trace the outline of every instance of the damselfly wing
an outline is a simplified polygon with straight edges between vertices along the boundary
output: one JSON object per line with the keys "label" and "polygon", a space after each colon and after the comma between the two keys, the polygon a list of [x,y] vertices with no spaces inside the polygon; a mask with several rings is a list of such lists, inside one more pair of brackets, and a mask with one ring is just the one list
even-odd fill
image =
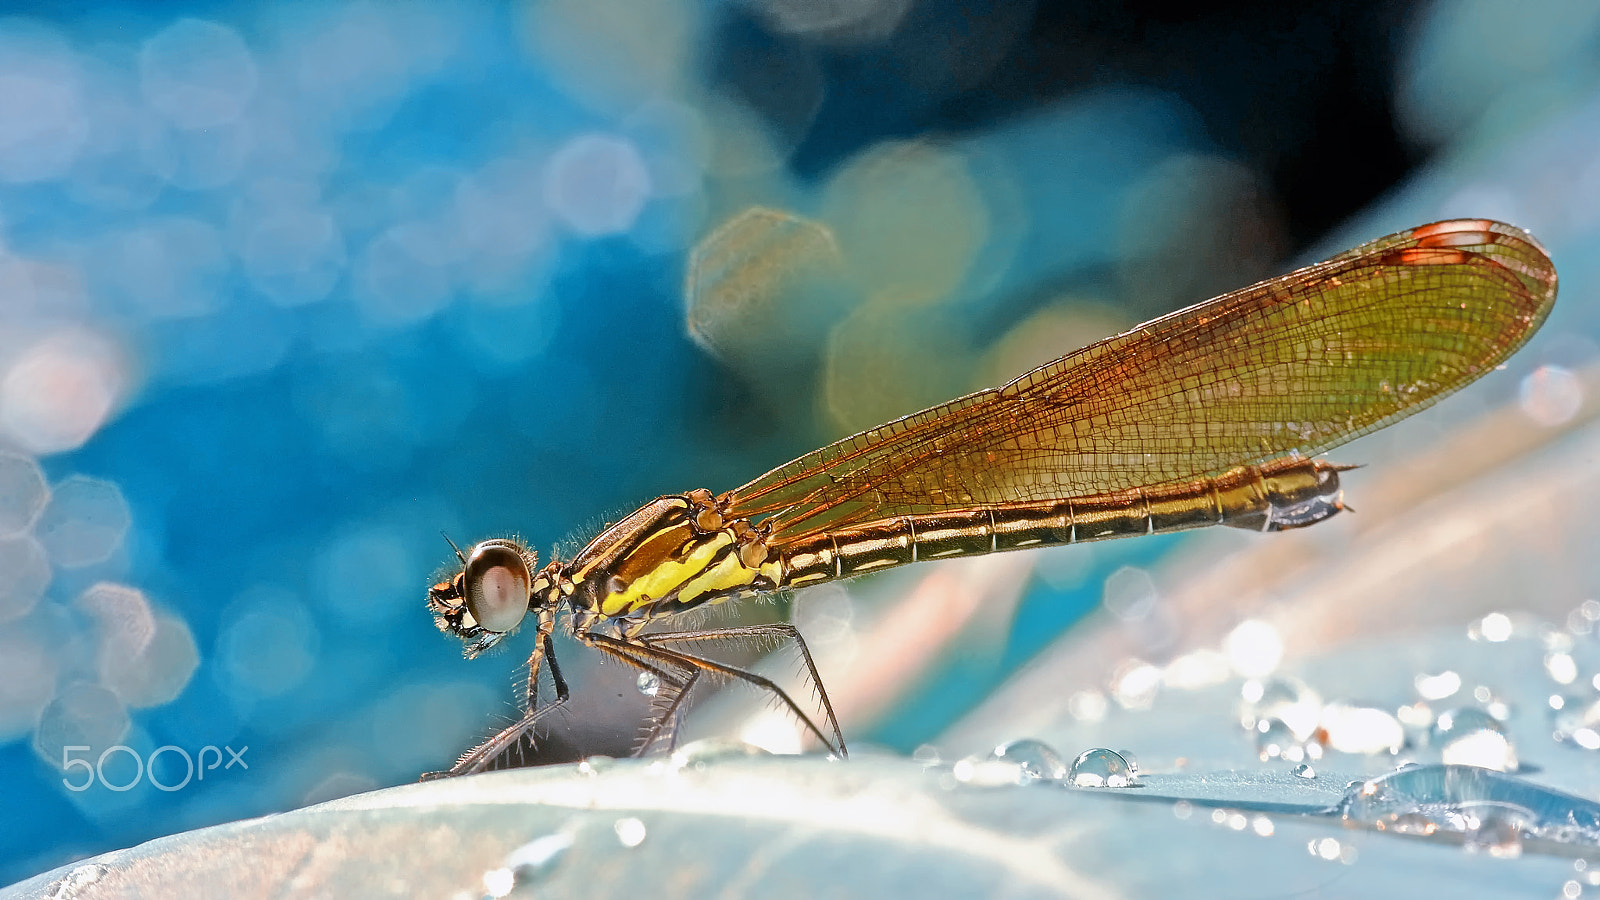
{"label": "damselfly wing", "polygon": [[[662,684],[636,752],[670,744],[682,703],[701,680],[743,680],[769,692],[829,751],[844,756],[844,738],[803,638],[788,624],[682,631],[657,630],[676,615],[708,605],[811,585],[918,561],[1217,525],[1272,531],[1311,525],[1343,510],[1338,466],[1316,457],[1334,447],[1414,414],[1498,367],[1541,326],[1556,299],[1557,275],[1543,248],[1524,230],[1488,220],[1454,220],[1422,226],[1368,243],[1322,262],[1169,314],[1045,364],[1000,388],[978,392],[830,444],[719,496],[703,489],[658,498],[604,530],[571,559],[537,566],[535,553],[510,539],[485,540],[459,556],[460,572],[430,588],[428,604],[440,628],[462,639],[469,658],[493,646],[531,614],[536,627],[523,719],[464,756],[446,775],[519,765],[540,718],[569,698],[551,643],[559,613],[567,612],[576,639],[636,668]],[[703,652],[728,638],[793,642],[818,693],[822,725],[778,685]],[[541,706],[537,685],[548,669],[556,696]]]}

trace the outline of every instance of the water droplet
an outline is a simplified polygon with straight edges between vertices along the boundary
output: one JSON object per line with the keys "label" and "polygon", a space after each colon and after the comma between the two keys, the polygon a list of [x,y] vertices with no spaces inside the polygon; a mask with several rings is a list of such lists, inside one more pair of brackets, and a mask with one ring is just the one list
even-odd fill
{"label": "water droplet", "polygon": [[482,879],[486,896],[490,898],[502,898],[507,896],[516,885],[516,875],[508,868],[502,867],[486,871]]}
{"label": "water droplet", "polygon": [[1124,709],[1137,710],[1146,710],[1152,706],[1161,684],[1162,670],[1158,667],[1134,660],[1130,660],[1121,667],[1113,682],[1112,696]]}
{"label": "water droplet", "polygon": [[1295,737],[1288,725],[1278,718],[1269,718],[1258,721],[1256,728],[1256,746],[1259,758],[1263,761],[1281,759],[1292,762],[1298,762],[1304,759],[1304,747]]}
{"label": "water droplet", "polygon": [[1140,786],[1135,772],[1123,756],[1109,749],[1095,748],[1083,752],[1073,761],[1068,774],[1068,781],[1072,786],[1094,788],[1122,788]]}
{"label": "water droplet", "polygon": [[938,765],[942,760],[941,755],[937,747],[931,744],[921,744],[913,751],[912,760],[925,767]]}
{"label": "water droplet", "polygon": [[1109,704],[1105,694],[1097,690],[1083,690],[1075,693],[1069,698],[1067,706],[1068,714],[1078,721],[1097,722],[1104,718],[1109,708]]}
{"label": "water droplet", "polygon": [[635,817],[625,817],[617,820],[613,825],[614,832],[622,846],[629,849],[637,847],[644,841],[647,835],[646,825],[639,819]]}
{"label": "water droplet", "polygon": [[1022,739],[997,746],[990,757],[1019,765],[1025,780],[1034,781],[1042,780],[1059,781],[1065,778],[1068,770],[1064,759],[1049,745],[1035,739]]}
{"label": "water droplet", "polygon": [[1312,766],[1303,763],[1292,768],[1292,774],[1303,779],[1314,779],[1316,774]]}
{"label": "water droplet", "polygon": [[1600,701],[1580,706],[1577,702],[1569,701],[1564,698],[1551,697],[1555,740],[1576,745],[1586,750],[1600,750]]}
{"label": "water droplet", "polygon": [[1263,682],[1246,682],[1244,695],[1245,701],[1240,720],[1247,729],[1257,729],[1260,722],[1266,719],[1278,719],[1290,728],[1297,741],[1307,740],[1317,729],[1323,704],[1321,696],[1298,679],[1279,677]]}
{"label": "water droplet", "polygon": [[1248,677],[1262,677],[1273,671],[1281,660],[1283,652],[1282,638],[1276,627],[1266,622],[1252,619],[1239,624],[1223,641],[1223,650],[1234,670]]}
{"label": "water droplet", "polygon": [[1268,816],[1262,815],[1258,815],[1251,819],[1250,824],[1252,831],[1258,835],[1264,837],[1270,837],[1275,831],[1275,826],[1272,820]]}
{"label": "water droplet", "polygon": [[1321,731],[1326,735],[1322,742],[1330,749],[1343,753],[1367,755],[1385,753],[1398,754],[1406,744],[1404,728],[1396,717],[1385,710],[1372,706],[1335,703],[1325,707],[1321,716]]}
{"label": "water droplet", "polygon": [[1461,835],[1468,843],[1492,855],[1516,855],[1525,837],[1589,848],[1600,842],[1600,804],[1496,771],[1461,765],[1411,766],[1351,787],[1339,807],[1345,820],[1376,829],[1428,836],[1440,831]]}
{"label": "water droplet", "polygon": [[1327,837],[1314,839],[1308,842],[1307,849],[1313,856],[1326,861],[1336,861],[1348,865],[1353,863],[1356,858],[1356,850],[1352,845],[1344,844],[1335,838]]}
{"label": "water droplet", "polygon": [[712,763],[723,760],[772,755],[759,746],[738,741],[716,738],[697,740],[671,753],[670,761],[673,771],[681,771],[685,769],[702,770]]}
{"label": "water droplet", "polygon": [[1510,771],[1516,769],[1518,764],[1516,752],[1501,723],[1484,711],[1470,706],[1440,713],[1430,734],[1430,743],[1439,750],[1441,761],[1448,765],[1467,765],[1499,771]]}
{"label": "water droplet", "polygon": [[661,681],[659,677],[653,673],[649,672],[641,672],[638,677],[636,682],[638,691],[643,695],[654,697],[660,692]]}
{"label": "water droplet", "polygon": [[1462,682],[1459,674],[1452,670],[1446,670],[1434,675],[1420,673],[1414,677],[1414,685],[1419,695],[1426,700],[1438,700],[1448,698],[1460,690]]}
{"label": "water droplet", "polygon": [[1467,634],[1472,641],[1503,642],[1509,639],[1513,632],[1513,623],[1508,615],[1498,612],[1493,612],[1470,624]]}
{"label": "water droplet", "polygon": [[1400,707],[1397,711],[1397,717],[1403,724],[1409,728],[1424,732],[1432,727],[1434,717],[1432,709],[1427,703],[1419,701]]}
{"label": "water droplet", "polygon": [[1573,683],[1576,679],[1578,674],[1577,664],[1571,654],[1564,652],[1551,652],[1546,654],[1544,661],[1545,670],[1551,679],[1559,684],[1565,685]]}

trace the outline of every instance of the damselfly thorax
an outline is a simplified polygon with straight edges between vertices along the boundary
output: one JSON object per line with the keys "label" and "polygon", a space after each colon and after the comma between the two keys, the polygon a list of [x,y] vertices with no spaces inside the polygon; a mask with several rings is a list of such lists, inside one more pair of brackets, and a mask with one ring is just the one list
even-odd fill
{"label": "damselfly thorax", "polygon": [[[604,530],[571,559],[538,567],[534,553],[514,540],[485,540],[463,555],[459,574],[430,588],[428,603],[440,627],[462,639],[469,658],[492,646],[531,614],[537,630],[523,720],[462,758],[450,775],[512,765],[540,716],[569,697],[550,641],[560,611],[571,612],[571,632],[580,641],[661,680],[665,687],[641,737],[639,752],[670,740],[682,703],[702,677],[740,679],[770,692],[825,748],[844,756],[844,739],[805,642],[787,623],[669,632],[657,627],[693,609],[925,561],[1218,525],[1268,532],[1311,525],[1342,511],[1338,466],[1315,455],[1417,412],[1497,367],[1536,331],[1554,303],[1557,276],[1542,248],[1521,229],[1484,220],[1458,220],[1423,226],[1366,244],[1324,262],[1162,317],[1033,370],[1000,389],[979,392],[831,444],[720,496],[704,489],[658,498]],[[703,653],[718,640],[741,637],[793,642],[818,693],[824,727],[777,684]],[[547,663],[557,697],[548,707],[537,704],[538,680]]]}

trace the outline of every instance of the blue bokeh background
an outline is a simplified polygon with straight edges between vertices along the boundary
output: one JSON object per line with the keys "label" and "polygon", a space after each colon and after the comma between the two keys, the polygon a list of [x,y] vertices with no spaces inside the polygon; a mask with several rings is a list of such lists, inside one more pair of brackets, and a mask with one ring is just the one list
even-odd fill
{"label": "blue bokeh background", "polygon": [[[451,555],[443,542],[517,532],[543,552],[660,493],[729,488],[827,440],[1005,378],[1129,324],[1273,273],[1293,260],[1449,214],[1502,217],[1534,229],[1558,252],[1566,296],[1594,267],[1578,254],[1600,227],[1600,166],[1594,165],[1597,15],[1585,4],[1395,3],[1335,14],[1242,3],[1168,20],[1135,4],[973,4],[944,0],[557,3],[108,5],[0,19],[0,583],[0,882],[160,835],[405,781],[442,766],[513,712],[517,651],[467,665],[421,609],[426,585]],[[1097,547],[1042,567],[986,652],[949,652],[853,735],[901,751],[926,741],[1086,610],[1100,603],[1108,576],[1161,555],[1175,538]],[[248,769],[217,770],[178,791],[63,787],[63,747],[114,747],[247,747]],[[1553,136],[1542,181],[1480,170],[1459,190],[1419,194],[1372,226],[1328,240],[1326,233],[1419,172],[1464,166],[1539,131]],[[631,712],[607,712],[606,687],[568,716],[550,756],[626,750]],[[1522,369],[1589,363],[1596,312],[1568,305]],[[110,783],[135,779],[127,753],[106,763]],[[568,677],[604,679],[568,647]],[[156,771],[170,784],[184,773],[170,752]],[[1519,382],[1506,378],[1489,400],[1513,398]]]}

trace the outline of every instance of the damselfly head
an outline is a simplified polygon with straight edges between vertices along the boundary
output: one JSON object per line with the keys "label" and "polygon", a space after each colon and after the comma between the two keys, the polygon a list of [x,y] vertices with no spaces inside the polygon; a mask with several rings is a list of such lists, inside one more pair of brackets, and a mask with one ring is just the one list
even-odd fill
{"label": "damselfly head", "polygon": [[497,539],[478,543],[468,555],[462,575],[464,596],[468,612],[483,628],[491,632],[506,633],[514,629],[527,613],[531,596],[531,579],[537,561],[534,553],[509,540]]}
{"label": "damselfly head", "polygon": [[514,540],[492,539],[475,544],[467,554],[455,549],[463,567],[454,578],[434,584],[429,591],[428,604],[438,627],[462,640],[467,657],[475,656],[491,647],[519,625],[528,612],[533,596],[537,554]]}

